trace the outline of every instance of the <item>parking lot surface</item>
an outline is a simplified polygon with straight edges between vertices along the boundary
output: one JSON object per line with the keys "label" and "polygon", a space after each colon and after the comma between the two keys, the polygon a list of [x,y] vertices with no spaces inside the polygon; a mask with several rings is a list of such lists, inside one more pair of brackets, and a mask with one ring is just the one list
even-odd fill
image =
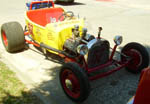
{"label": "parking lot surface", "polygon": [[[148,0],[88,0],[75,0],[75,3],[70,5],[62,4],[56,4],[56,6],[61,6],[67,11],[73,11],[75,14],[86,18],[85,26],[88,28],[88,32],[96,36],[98,31],[98,27],[101,26],[103,27],[102,36],[110,41],[112,48],[114,44],[113,39],[115,35],[123,35],[123,42],[121,47],[129,42],[138,42],[146,46],[148,51],[150,52],[150,41],[149,43],[150,37],[150,1]],[[59,70],[61,66],[58,60],[60,59],[56,56],[52,55],[48,61],[45,57],[41,52],[31,45],[30,44],[30,48],[21,52],[12,54],[6,52],[1,42],[0,45],[0,59],[8,65],[11,69],[17,73],[17,75],[27,86],[30,89],[38,96],[42,99],[45,104],[76,104],[68,99],[65,95],[60,85],[59,80]],[[91,91],[90,95],[86,101],[81,104],[126,104],[130,97],[134,95],[137,87],[139,76],[141,74],[136,74],[136,75],[126,71],[127,70],[123,69],[107,77],[90,82],[91,86]],[[25,1],[17,0],[4,0],[0,5],[0,14],[1,12],[0,21],[0,25],[6,22],[13,21],[18,21],[24,28],[25,24],[24,17],[24,13],[26,9]],[[111,68],[105,69],[107,70]]]}

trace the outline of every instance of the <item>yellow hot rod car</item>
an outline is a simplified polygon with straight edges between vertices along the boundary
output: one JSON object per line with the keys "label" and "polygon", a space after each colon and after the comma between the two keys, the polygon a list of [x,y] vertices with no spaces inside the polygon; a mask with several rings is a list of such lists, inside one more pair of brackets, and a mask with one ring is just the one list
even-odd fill
{"label": "yellow hot rod car", "polygon": [[[134,42],[129,43],[123,47],[120,53],[119,51],[120,57],[118,60],[113,57],[116,51],[117,46],[122,43],[122,36],[115,36],[114,41],[116,45],[112,48],[112,52],[110,54],[110,45],[108,41],[100,36],[102,28],[100,26],[98,32],[98,37],[88,34],[86,28],[84,28],[84,19],[82,18],[75,17],[73,12],[69,11],[66,12],[64,9],[58,7],[54,7],[54,3],[51,1],[36,1],[29,4],[29,9],[25,13],[26,28],[23,30],[22,26],[17,22],[12,22],[4,23],[1,28],[1,33],[2,41],[6,50],[12,53],[24,49],[26,44],[31,44],[42,49],[45,56],[48,52],[61,56],[65,62],[61,68],[59,78],[60,78],[60,82],[65,93],[70,99],[76,102],[83,102],[88,96],[90,92],[90,87],[89,80],[93,80],[104,77],[125,67],[129,71],[135,73],[140,72],[144,68],[148,66],[149,62],[149,56],[147,51],[144,46],[138,43]],[[111,65],[115,65],[116,67],[106,72],[95,74],[91,74],[91,73],[105,68]]]}

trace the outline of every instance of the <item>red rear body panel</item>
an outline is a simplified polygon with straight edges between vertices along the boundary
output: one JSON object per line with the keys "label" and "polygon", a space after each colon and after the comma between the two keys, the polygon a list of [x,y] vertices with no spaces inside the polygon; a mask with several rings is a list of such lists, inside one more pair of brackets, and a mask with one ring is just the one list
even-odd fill
{"label": "red rear body panel", "polygon": [[145,69],[144,69],[142,73],[140,81],[138,87],[135,97],[134,102],[133,104],[150,104],[150,67],[149,67]]}

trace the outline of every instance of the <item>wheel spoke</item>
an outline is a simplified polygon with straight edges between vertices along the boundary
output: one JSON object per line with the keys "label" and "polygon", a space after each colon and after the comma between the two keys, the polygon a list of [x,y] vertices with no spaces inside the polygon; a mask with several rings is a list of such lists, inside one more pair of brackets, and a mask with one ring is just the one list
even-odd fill
{"label": "wheel spoke", "polygon": [[71,71],[66,69],[63,73],[62,77],[64,85],[64,87],[67,93],[71,96],[75,98],[78,98],[80,95],[80,86],[78,80],[74,74],[73,75],[73,71],[72,73]]}

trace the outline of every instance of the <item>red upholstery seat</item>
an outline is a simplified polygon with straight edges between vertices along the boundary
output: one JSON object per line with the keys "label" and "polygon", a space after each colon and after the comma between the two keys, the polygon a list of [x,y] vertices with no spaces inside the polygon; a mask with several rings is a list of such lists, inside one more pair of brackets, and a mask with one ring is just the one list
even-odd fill
{"label": "red upholstery seat", "polygon": [[41,9],[31,10],[27,11],[27,15],[30,20],[37,24],[41,25],[42,26],[46,26],[46,24],[54,22],[57,22],[59,17],[63,14],[64,10],[61,8],[44,8],[46,9]]}

